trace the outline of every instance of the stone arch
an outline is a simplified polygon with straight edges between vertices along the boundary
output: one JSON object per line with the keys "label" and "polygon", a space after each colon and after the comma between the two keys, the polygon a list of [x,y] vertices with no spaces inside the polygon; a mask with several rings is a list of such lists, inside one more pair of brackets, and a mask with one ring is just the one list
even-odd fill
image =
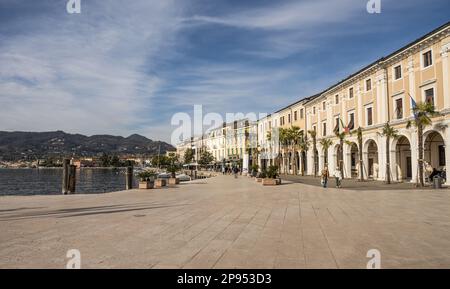
{"label": "stone arch", "polygon": [[446,140],[443,134],[437,130],[433,129],[429,129],[424,132],[423,141],[424,139],[423,149],[424,147],[424,173],[425,177],[428,181],[432,181],[432,179],[437,172],[441,172],[446,166],[446,160],[445,149],[447,144],[445,140]]}
{"label": "stone arch", "polygon": [[377,140],[373,138],[367,138],[363,144],[363,161],[365,170],[364,175],[371,179],[379,179],[380,177],[379,171],[380,166],[379,165],[381,160],[380,155],[380,149]]}
{"label": "stone arch", "polygon": [[394,152],[393,159],[391,156],[391,160],[395,174],[394,176],[397,181],[401,181],[411,179],[413,178],[412,149],[412,145],[411,138],[405,135],[401,134],[398,138],[393,140],[391,148]]}

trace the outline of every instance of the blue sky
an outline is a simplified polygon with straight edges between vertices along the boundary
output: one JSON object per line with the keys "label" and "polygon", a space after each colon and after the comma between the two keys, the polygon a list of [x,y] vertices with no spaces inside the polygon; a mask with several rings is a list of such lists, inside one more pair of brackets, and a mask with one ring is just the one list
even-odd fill
{"label": "blue sky", "polygon": [[193,104],[202,104],[204,112],[216,112],[224,114],[228,112],[271,112],[290,103],[320,91],[382,56],[388,54],[439,26],[449,21],[450,0],[381,0],[382,14],[368,14],[365,0],[250,1],[188,0],[139,0],[127,1],[81,0],[82,14],[70,14],[66,12],[66,0],[0,0],[0,130],[48,131],[61,129],[71,133],[129,135],[137,132],[153,139],[170,140],[172,114],[179,112],[193,113]]}

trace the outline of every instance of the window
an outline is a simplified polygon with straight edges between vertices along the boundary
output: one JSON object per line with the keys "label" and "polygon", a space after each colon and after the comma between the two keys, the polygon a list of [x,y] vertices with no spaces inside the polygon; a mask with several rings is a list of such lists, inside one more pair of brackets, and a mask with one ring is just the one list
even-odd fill
{"label": "window", "polygon": [[432,51],[430,50],[424,53],[423,54],[423,67],[425,68],[432,65]]}
{"label": "window", "polygon": [[316,133],[317,129],[315,125],[314,124],[313,129]]}
{"label": "window", "polygon": [[402,74],[401,65],[397,65],[399,66],[394,67],[394,80],[397,80],[401,78],[402,76]]}
{"label": "window", "polygon": [[425,92],[425,101],[428,103],[432,103],[430,104],[434,105],[434,89],[432,88],[428,89],[426,89]]}
{"label": "window", "polygon": [[304,117],[304,111],[302,108],[300,111],[300,118],[303,119]]}
{"label": "window", "polygon": [[371,89],[371,79],[367,79],[366,82],[366,91],[370,91]]}
{"label": "window", "polygon": [[323,130],[322,129],[323,136],[325,136],[327,135],[326,126],[326,122],[325,122],[322,124],[323,128],[322,126]]}
{"label": "window", "polygon": [[350,88],[349,91],[349,97],[350,99],[354,97],[354,92],[353,88]]}
{"label": "window", "polygon": [[294,111],[294,121],[297,121],[297,111]]}
{"label": "window", "polygon": [[355,129],[354,128],[354,113],[352,112],[353,113],[349,113],[349,119],[348,128],[351,130]]}
{"label": "window", "polygon": [[367,121],[365,122],[367,122],[367,126],[369,126],[373,125],[373,108],[371,107],[367,107],[366,110]]}
{"label": "window", "polygon": [[322,104],[324,112],[326,109],[326,104],[325,100]]}
{"label": "window", "polygon": [[339,104],[339,95],[335,95],[335,104]]}
{"label": "window", "polygon": [[403,100],[404,99],[400,98],[396,100],[395,101],[395,108],[396,118],[398,119],[402,119],[403,117]]}
{"label": "window", "polygon": [[288,123],[292,122],[291,121],[291,114],[288,114]]}
{"label": "window", "polygon": [[316,107],[314,105],[313,110],[313,115],[315,115],[316,111]]}
{"label": "window", "polygon": [[440,145],[438,146],[439,158],[439,166],[444,166],[446,165],[445,160],[446,160],[445,157],[446,157],[445,154],[445,149],[444,145]]}

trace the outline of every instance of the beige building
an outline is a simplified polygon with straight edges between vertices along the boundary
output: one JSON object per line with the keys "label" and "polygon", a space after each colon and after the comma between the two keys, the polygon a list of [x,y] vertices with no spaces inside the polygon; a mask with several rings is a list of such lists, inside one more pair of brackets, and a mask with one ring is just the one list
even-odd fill
{"label": "beige building", "polygon": [[257,125],[255,121],[251,121],[247,119],[243,119],[229,123],[225,123],[220,127],[208,130],[206,133],[201,136],[190,138],[192,140],[184,141],[177,145],[177,154],[183,159],[184,154],[187,149],[190,148],[194,150],[194,162],[196,163],[199,159],[202,151],[205,150],[212,154],[217,164],[232,163],[240,165],[246,170],[252,162],[252,155],[248,149],[256,148],[257,136]]}
{"label": "beige building", "polygon": [[[424,129],[424,158],[426,169],[449,170],[450,166],[450,100],[450,63],[448,57],[450,46],[450,24],[448,23],[387,56],[372,63],[340,82],[315,95],[288,106],[267,117],[260,120],[258,125],[259,145],[267,147],[275,153],[269,158],[269,163],[273,163],[274,158],[280,153],[282,162],[290,162],[279,167],[292,174],[292,158],[283,156],[288,153],[285,148],[270,149],[276,146],[268,141],[266,135],[272,128],[285,128],[296,126],[305,131],[316,130],[317,136],[318,172],[327,164],[332,174],[339,163],[339,141],[334,132],[335,127],[341,130],[346,126],[353,130],[361,127],[363,131],[362,149],[363,153],[363,177],[381,180],[386,179],[386,154],[389,154],[392,180],[416,182],[418,174],[418,136],[415,128],[406,128],[407,121],[413,119],[412,102],[432,102],[441,116],[432,118],[433,124]],[[359,150],[357,137],[354,133],[346,136],[343,148],[343,172],[345,177],[359,177]],[[314,153],[311,145],[307,154],[302,156],[297,150],[299,165],[303,163],[308,174],[315,174]],[[390,151],[386,151],[386,139],[379,134],[386,121],[398,130],[399,138],[390,140]],[[330,138],[333,142],[326,157],[320,145],[321,138]]]}

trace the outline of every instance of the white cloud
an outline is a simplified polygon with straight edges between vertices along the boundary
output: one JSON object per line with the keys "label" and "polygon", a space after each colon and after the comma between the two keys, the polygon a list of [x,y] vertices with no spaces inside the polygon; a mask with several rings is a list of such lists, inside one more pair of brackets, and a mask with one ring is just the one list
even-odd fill
{"label": "white cloud", "polygon": [[189,21],[209,23],[231,26],[240,28],[253,29],[283,30],[290,29],[300,30],[315,25],[327,25],[345,20],[356,11],[365,11],[366,3],[360,0],[310,0],[306,1],[293,1],[257,9],[248,10],[224,16],[213,17],[209,16],[197,15],[185,20]]}
{"label": "white cloud", "polygon": [[[141,0],[124,4],[124,1],[97,1],[84,6],[81,15],[69,15],[62,9],[57,18],[43,17],[34,20],[37,26],[33,29],[17,35],[9,35],[0,45],[0,130],[27,130],[38,131],[59,129],[89,134],[108,133],[126,135],[130,134],[129,128],[140,121],[138,112],[145,108],[152,114],[151,98],[162,81],[158,76],[148,72],[159,61],[170,54],[179,28],[177,21],[180,11],[179,2],[169,1],[147,1]],[[23,24],[17,19],[17,25]]]}

